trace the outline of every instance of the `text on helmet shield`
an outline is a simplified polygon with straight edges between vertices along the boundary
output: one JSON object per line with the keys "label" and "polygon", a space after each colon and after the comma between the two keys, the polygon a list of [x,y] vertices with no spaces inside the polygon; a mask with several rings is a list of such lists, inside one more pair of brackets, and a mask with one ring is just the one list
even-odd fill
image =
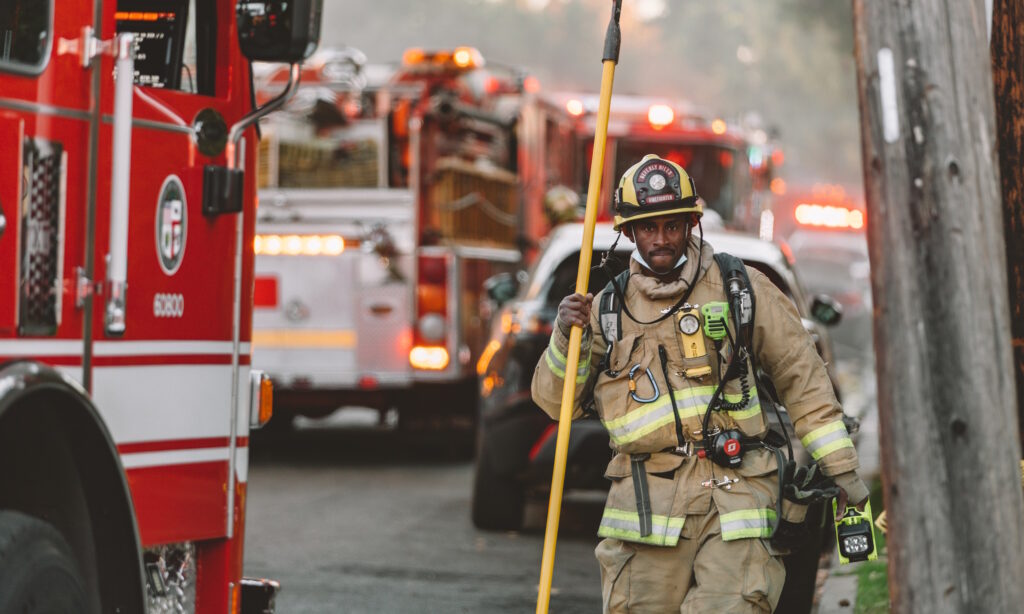
{"label": "text on helmet shield", "polygon": [[671,166],[662,162],[654,162],[644,167],[639,173],[636,178],[636,182],[645,182],[649,174],[654,171],[659,171],[665,174],[670,179],[676,177],[676,170]]}

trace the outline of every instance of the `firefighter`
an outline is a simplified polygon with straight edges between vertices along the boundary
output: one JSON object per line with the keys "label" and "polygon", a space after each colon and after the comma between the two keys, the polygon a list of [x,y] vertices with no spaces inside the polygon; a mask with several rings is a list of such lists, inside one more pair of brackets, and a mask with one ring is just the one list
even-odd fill
{"label": "firefighter", "polygon": [[751,268],[744,269],[752,298],[749,351],[743,347],[739,318],[724,315],[735,285],[725,283],[712,246],[694,233],[703,212],[693,181],[680,165],[650,154],[625,172],[616,189],[614,227],[636,244],[627,271],[596,296],[574,294],[562,299],[548,348],[537,365],[532,382],[533,400],[553,418],[558,419],[571,325],[584,328],[576,381],[575,419],[591,401],[609,434],[613,455],[605,474],[612,482],[599,530],[602,539],[595,551],[601,570],[604,611],[639,613],[771,612],[778,602],[786,575],[780,554],[769,538],[781,522],[800,523],[807,508],[780,497],[778,453],[763,442],[768,432],[761,391],[752,378],[758,367],[770,377],[799,437],[823,473],[838,485],[840,509],[849,501],[861,506],[870,493],[856,472],[859,462],[826,370],[792,303],[766,276]]}

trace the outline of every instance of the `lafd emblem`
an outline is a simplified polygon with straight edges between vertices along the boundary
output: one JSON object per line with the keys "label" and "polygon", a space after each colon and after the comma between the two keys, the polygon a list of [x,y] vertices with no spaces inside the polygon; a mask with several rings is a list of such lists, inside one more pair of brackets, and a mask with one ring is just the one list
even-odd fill
{"label": "lafd emblem", "polygon": [[184,187],[178,177],[170,174],[165,180],[161,188],[156,215],[156,240],[158,257],[162,270],[168,275],[173,275],[178,269],[182,261],[186,244],[187,232],[187,211]]}

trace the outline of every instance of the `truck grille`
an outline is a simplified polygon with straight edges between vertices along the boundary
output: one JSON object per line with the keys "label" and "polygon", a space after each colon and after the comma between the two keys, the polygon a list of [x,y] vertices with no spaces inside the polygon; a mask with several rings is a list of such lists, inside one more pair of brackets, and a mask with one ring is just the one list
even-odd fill
{"label": "truck grille", "polygon": [[61,286],[62,200],[63,158],[61,145],[36,138],[25,138],[23,165],[25,181],[22,199],[21,260],[19,287],[19,332],[23,335],[55,335],[59,321]]}

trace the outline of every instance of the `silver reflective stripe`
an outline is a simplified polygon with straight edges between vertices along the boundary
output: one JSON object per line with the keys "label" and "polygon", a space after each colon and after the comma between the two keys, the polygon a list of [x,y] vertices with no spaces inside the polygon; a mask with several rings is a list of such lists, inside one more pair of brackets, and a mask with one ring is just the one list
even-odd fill
{"label": "silver reflective stripe", "polygon": [[606,507],[601,522],[598,533],[599,536],[633,542],[664,546],[673,546],[677,543],[685,521],[684,517],[676,518],[659,515],[652,515],[652,533],[642,538],[640,528],[640,520],[638,512]]}
{"label": "silver reflective stripe", "polygon": [[745,538],[766,538],[771,536],[776,518],[776,512],[768,508],[762,509],[748,509],[722,514],[720,518],[722,541],[728,541]]}
{"label": "silver reflective stripe", "polygon": [[853,443],[849,436],[844,424],[840,421],[835,421],[827,425],[817,429],[803,437],[801,441],[814,460],[819,460],[830,453],[843,448],[854,448]]}
{"label": "silver reflective stripe", "polygon": [[[665,425],[673,422],[671,400],[667,395],[663,395],[658,400],[641,406],[614,420],[602,421],[614,443],[620,445],[633,442]],[[706,408],[714,389],[710,387],[699,387],[675,392],[674,396],[679,410],[680,419],[698,416]]]}
{"label": "silver reflective stripe", "polygon": [[[567,362],[567,358],[558,350],[552,337],[545,353],[545,360],[550,370],[558,377],[564,379]],[[581,355],[576,374],[576,384],[585,382],[589,375],[590,357],[589,347],[588,352],[585,358]]]}
{"label": "silver reflective stripe", "polygon": [[[662,427],[673,422],[671,401],[666,394],[656,401],[641,406],[614,420],[602,421],[616,446],[633,442]],[[715,386],[702,386],[676,391],[674,394],[681,419],[703,415],[713,395]],[[727,413],[735,420],[748,419],[761,413],[761,407],[755,394],[750,401],[754,403],[745,409]],[[728,402],[739,402],[743,395],[731,395],[725,395]]]}

